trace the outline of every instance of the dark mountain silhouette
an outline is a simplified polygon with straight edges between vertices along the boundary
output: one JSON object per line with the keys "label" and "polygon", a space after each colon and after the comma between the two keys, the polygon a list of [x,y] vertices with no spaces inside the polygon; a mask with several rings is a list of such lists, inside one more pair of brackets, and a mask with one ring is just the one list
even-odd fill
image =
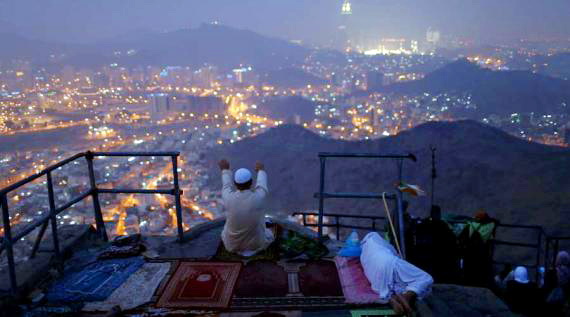
{"label": "dark mountain silhouette", "polygon": [[570,79],[570,53],[562,53],[549,56],[541,55],[535,56],[533,59],[534,64],[539,66],[538,68],[540,73],[564,79]]}
{"label": "dark mountain silhouette", "polygon": [[273,118],[290,122],[294,122],[296,115],[303,122],[308,122],[315,118],[315,111],[316,103],[310,100],[300,96],[279,96],[275,97],[265,97],[260,100],[259,98],[253,98],[248,102],[257,104],[257,108],[256,113]]}
{"label": "dark mountain silhouette", "polygon": [[305,87],[308,85],[314,85],[312,86],[322,85],[327,82],[323,79],[318,77],[303,71],[303,70],[295,68],[286,68],[284,69],[274,70],[269,72],[264,80],[267,84],[278,87],[289,88],[298,88]]}
{"label": "dark mountain silhouette", "polygon": [[6,60],[18,58],[22,58],[37,61],[46,61],[50,54],[60,54],[69,52],[78,48],[73,45],[54,43],[30,39],[11,32],[4,32],[0,28],[0,43],[2,43],[2,48],[0,51],[0,60]]}
{"label": "dark mountain silhouette", "polygon": [[[318,151],[340,152],[413,153],[418,157],[417,163],[409,162],[404,163],[404,181],[419,185],[429,193],[431,161],[430,145],[436,146],[438,174],[435,193],[436,201],[447,212],[470,215],[481,209],[505,223],[544,225],[549,232],[570,233],[570,226],[565,220],[570,208],[570,150],[527,142],[509,135],[502,131],[474,121],[454,122],[433,122],[424,124],[394,136],[372,141],[350,142],[323,138],[299,126],[287,125],[276,127],[263,134],[233,144],[217,146],[207,155],[206,160],[211,165],[210,184],[214,190],[220,187],[220,178],[216,163],[220,158],[229,158],[233,168],[246,167],[252,168],[256,160],[264,161],[269,175],[269,186],[271,193],[270,210],[289,214],[296,211],[317,210],[318,204],[312,195],[318,190],[319,170]],[[327,168],[327,190],[346,192],[373,192],[392,191],[397,180],[396,163],[388,160],[356,159],[331,159]],[[381,201],[343,200],[328,200],[325,211],[355,214],[382,215]],[[411,214],[426,216],[429,212],[429,196],[415,198],[409,197]]]}
{"label": "dark mountain silhouette", "polygon": [[[41,59],[55,51],[68,54],[69,58],[61,63],[82,67],[89,67],[108,64],[111,60],[128,66],[139,65],[185,65],[198,67],[207,64],[216,65],[223,68],[229,68],[236,67],[241,64],[252,65],[259,69],[272,69],[302,62],[308,50],[300,46],[281,39],[267,37],[250,31],[237,29],[218,25],[204,24],[197,28],[160,33],[141,31],[128,34],[106,41],[102,41],[92,45],[84,46],[62,45],[30,40],[13,35],[0,35],[4,47],[10,48],[2,51],[1,56],[5,58],[16,58],[20,56],[31,58]],[[121,51],[120,55],[113,54]]]}
{"label": "dark mountain silhouette", "polygon": [[506,115],[511,113],[530,112],[541,114],[564,111],[568,111],[568,108],[563,108],[562,103],[570,104],[570,81],[550,77],[526,71],[493,71],[481,68],[463,59],[449,64],[427,75],[424,79],[403,83],[394,84],[383,88],[382,91],[403,94],[418,94],[426,92],[431,94],[450,93],[471,93],[473,100],[478,107],[471,115],[476,118],[494,114]]}

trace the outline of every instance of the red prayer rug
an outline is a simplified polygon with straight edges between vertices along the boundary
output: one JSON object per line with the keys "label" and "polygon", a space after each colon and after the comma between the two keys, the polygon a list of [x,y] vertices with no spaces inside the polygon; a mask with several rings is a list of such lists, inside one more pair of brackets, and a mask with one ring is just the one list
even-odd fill
{"label": "red prayer rug", "polygon": [[386,302],[382,301],[379,296],[371,287],[371,285],[364,272],[359,257],[345,257],[337,256],[335,259],[335,263],[337,267],[341,285],[345,299],[347,304],[386,304]]}
{"label": "red prayer rug", "polygon": [[157,304],[157,307],[174,308],[228,308],[242,264],[233,262],[181,262],[166,286]]}

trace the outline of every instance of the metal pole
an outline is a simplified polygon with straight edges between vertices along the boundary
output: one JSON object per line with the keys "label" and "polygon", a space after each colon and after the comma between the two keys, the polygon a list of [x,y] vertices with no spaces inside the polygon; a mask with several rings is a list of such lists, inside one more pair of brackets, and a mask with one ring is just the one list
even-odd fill
{"label": "metal pole", "polygon": [[397,193],[398,198],[397,199],[398,221],[398,230],[399,234],[400,246],[402,254],[401,255],[404,260],[406,257],[405,233],[405,232],[403,212],[403,194],[402,192],[398,190]]}
{"label": "metal pole", "polygon": [[30,258],[34,258],[36,254],[42,239],[44,235],[48,225],[48,223],[47,221],[42,224],[42,225],[34,243],[31,253]]}
{"label": "metal pole", "polygon": [[173,177],[174,179],[174,192],[175,198],[176,214],[177,220],[178,238],[179,242],[183,242],[183,223],[181,203],[180,192],[178,177],[178,170],[177,172],[178,166],[177,162],[178,156],[172,156]]}
{"label": "metal pole", "polygon": [[336,232],[337,240],[341,240],[340,234],[340,230],[339,217],[337,216],[335,216],[336,228]]}
{"label": "metal pole", "polygon": [[[403,193],[399,190],[397,190],[397,196],[398,226],[399,238],[400,242],[400,246],[402,254],[401,255],[404,260],[406,257],[405,234],[405,229],[403,209]],[[402,184],[403,164],[403,159],[398,159],[397,162],[399,183]]]}
{"label": "metal pole", "polygon": [[11,291],[14,296],[17,292],[17,284],[15,268],[13,249],[13,242],[11,232],[11,227],[9,214],[8,203],[7,198],[5,194],[0,197],[0,201],[2,206],[2,212],[4,232],[4,243],[6,246],[8,265],[8,272],[9,274]]}
{"label": "metal pole", "polygon": [[536,272],[535,272],[537,277],[539,276],[539,272],[540,260],[541,251],[542,237],[542,233],[543,232],[539,231],[538,238],[538,242],[536,260]]}
{"label": "metal pole", "polygon": [[56,258],[59,263],[58,264],[59,269],[62,269],[61,265],[60,250],[57,228],[56,210],[54,194],[52,177],[51,176],[51,172],[47,172],[47,178],[48,194],[50,210],[50,219],[52,230],[52,237],[53,241],[54,253]]}
{"label": "metal pole", "polygon": [[549,264],[549,252],[550,244],[551,242],[550,237],[546,236],[545,241],[546,239],[545,256],[545,261],[544,266],[545,264],[545,269],[548,270],[550,269]]}
{"label": "metal pole", "polygon": [[322,157],[320,159],[320,173],[319,204],[318,227],[318,236],[319,240],[322,240],[323,236],[323,225],[324,203],[324,199],[323,194],[325,190],[325,166],[326,158]]}
{"label": "metal pole", "polygon": [[431,206],[435,205],[434,204],[435,183],[435,178],[437,178],[436,169],[435,156],[436,148],[433,146],[431,146],[430,149],[432,153],[432,161],[431,180]]}
{"label": "metal pole", "polygon": [[101,211],[101,208],[98,195],[98,190],[96,184],[94,171],[93,164],[93,152],[88,151],[85,156],[87,161],[89,173],[90,183],[91,189],[90,189],[92,197],[94,209],[95,218],[98,232],[100,236],[104,241],[108,241],[108,238],[105,227]]}

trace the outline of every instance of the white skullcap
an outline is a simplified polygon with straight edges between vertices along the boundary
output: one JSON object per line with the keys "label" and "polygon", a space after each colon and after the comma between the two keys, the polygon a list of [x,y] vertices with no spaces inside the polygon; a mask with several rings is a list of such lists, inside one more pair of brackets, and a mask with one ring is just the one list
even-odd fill
{"label": "white skullcap", "polygon": [[244,168],[241,168],[237,170],[234,175],[234,179],[235,183],[239,184],[243,184],[246,183],[252,179],[252,175],[250,171],[248,169]]}
{"label": "white skullcap", "polygon": [[520,283],[524,284],[529,283],[527,268],[520,266],[518,268],[517,266],[514,272],[514,280]]}

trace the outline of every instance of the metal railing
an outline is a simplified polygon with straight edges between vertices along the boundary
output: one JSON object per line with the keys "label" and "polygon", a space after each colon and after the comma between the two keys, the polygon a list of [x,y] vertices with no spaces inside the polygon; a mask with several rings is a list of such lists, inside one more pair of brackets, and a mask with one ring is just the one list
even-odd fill
{"label": "metal railing", "polygon": [[[335,220],[334,223],[323,223],[322,227],[330,227],[335,228],[336,232],[336,236],[339,241],[341,237],[340,232],[341,228],[367,230],[372,231],[376,231],[378,227],[378,222],[385,221],[386,217],[375,216],[355,215],[344,214],[330,213],[325,213],[323,216]],[[307,216],[311,216],[316,217],[319,215],[317,212],[296,212],[291,215],[296,216],[301,216],[303,226],[312,227],[318,227],[318,224],[316,223],[307,222]],[[369,220],[370,225],[368,226],[355,225],[343,223],[341,223],[341,219],[350,219],[365,220]]]}
{"label": "metal railing", "polygon": [[[181,202],[182,191],[179,186],[178,177],[178,160],[179,152],[95,152],[87,151],[75,155],[59,162],[39,172],[0,190],[0,203],[2,210],[2,214],[4,233],[3,242],[0,248],[0,255],[5,248],[8,265],[8,273],[10,281],[10,292],[15,295],[18,291],[13,247],[14,243],[41,226],[40,230],[32,248],[31,257],[35,256],[48,225],[51,224],[53,246],[55,258],[62,262],[57,223],[57,215],[88,197],[92,197],[93,206],[97,233],[104,241],[108,241],[99,198],[99,193],[120,194],[166,194],[173,195],[175,199],[178,240],[183,241],[183,224]],[[173,189],[132,189],[128,188],[108,189],[98,188],[93,165],[94,157],[141,157],[139,156],[171,157],[172,161],[173,183]],[[47,176],[47,183],[49,207],[49,213],[40,217],[22,230],[17,234],[13,236],[10,220],[10,214],[7,196],[11,192],[43,176]],[[89,190],[59,207],[55,205],[54,187],[51,172],[81,158],[86,158],[89,175],[90,186]]]}
{"label": "metal railing", "polygon": [[[545,266],[548,268],[552,267],[548,264],[554,264],[558,253],[560,250],[560,242],[563,241],[570,241],[570,237],[565,237],[567,236],[561,237],[552,237],[546,236],[545,262]],[[552,246],[552,253],[550,253],[550,250]]]}
{"label": "metal railing", "polygon": [[[520,225],[497,223],[496,230],[507,229],[520,229],[533,231],[536,237],[536,242],[532,243],[516,241],[500,240],[494,238],[490,240],[491,246],[493,251],[497,245],[502,245],[517,248],[535,249],[534,264],[524,264],[523,266],[536,270],[537,275],[540,266],[551,269],[557,254],[560,249],[560,241],[570,241],[570,237],[558,237],[548,236],[541,226],[533,225]],[[337,239],[340,239],[340,229],[356,229],[372,231],[377,231],[379,222],[386,221],[386,217],[361,215],[356,215],[332,213],[324,213],[323,216],[335,221],[331,223],[323,223],[322,227],[334,228],[335,230]],[[320,214],[316,212],[294,212],[292,216],[300,216],[304,227],[319,227],[318,223],[307,221],[307,217],[316,217]],[[370,225],[366,226],[359,225],[355,225],[348,223],[341,223],[341,219],[369,220]],[[523,265],[520,263],[497,261],[495,259],[495,253],[492,253],[492,263],[496,265],[510,265],[514,266]],[[363,198],[377,198],[376,196],[365,194]],[[457,220],[450,223],[460,223]],[[530,235],[518,235],[527,237]],[[549,252],[552,248],[552,253]]]}
{"label": "metal railing", "polygon": [[414,162],[418,159],[412,154],[402,155],[391,154],[385,155],[369,153],[338,153],[320,152],[318,155],[320,162],[320,179],[319,192],[315,194],[315,198],[319,199],[318,223],[317,223],[319,239],[322,239],[324,223],[323,224],[324,210],[324,205],[325,199],[337,198],[376,199],[380,200],[384,197],[388,199],[396,202],[396,216],[398,220],[397,226],[398,230],[398,239],[400,243],[402,254],[405,258],[405,247],[403,211],[403,195],[401,191],[397,190],[395,194],[388,194],[384,196],[380,193],[334,193],[325,191],[325,184],[326,162],[327,158],[359,158],[382,159],[391,159],[396,160],[398,172],[398,181],[402,182],[403,160],[408,159]]}

